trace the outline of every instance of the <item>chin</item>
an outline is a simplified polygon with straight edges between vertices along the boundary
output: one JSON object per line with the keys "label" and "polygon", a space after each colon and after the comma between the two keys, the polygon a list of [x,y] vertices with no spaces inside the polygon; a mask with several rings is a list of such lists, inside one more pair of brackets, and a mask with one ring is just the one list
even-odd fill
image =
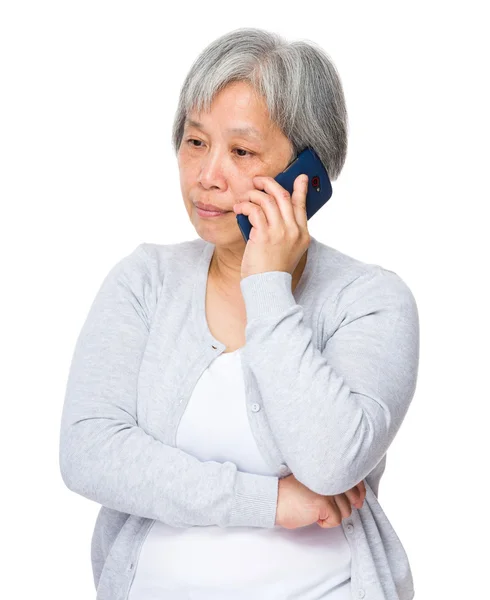
{"label": "chin", "polygon": [[204,240],[217,246],[234,246],[238,244],[245,245],[245,241],[237,224],[229,224],[225,227],[218,227],[210,220],[201,219],[197,216],[197,222],[193,223],[197,233]]}

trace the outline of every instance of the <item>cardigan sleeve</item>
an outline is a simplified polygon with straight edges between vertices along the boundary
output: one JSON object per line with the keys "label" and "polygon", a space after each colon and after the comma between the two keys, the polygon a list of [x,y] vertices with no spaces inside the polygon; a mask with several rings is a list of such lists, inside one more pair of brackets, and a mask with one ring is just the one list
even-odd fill
{"label": "cardigan sleeve", "polygon": [[326,335],[319,349],[313,339],[313,331],[304,320],[303,307],[296,302],[291,289],[291,274],[279,270],[251,275],[240,280],[247,313],[246,343],[243,349],[244,363],[250,370],[258,386],[265,412],[278,447],[295,477],[312,491],[324,495],[342,494],[362,481],[382,459],[399,429],[408,409],[415,391],[419,358],[419,324],[417,306],[411,290],[396,273],[374,265],[343,288],[336,298],[324,298],[320,315],[326,322],[335,322],[334,333]]}
{"label": "cardigan sleeve", "polygon": [[240,472],[233,462],[202,461],[178,448],[162,443],[137,425],[136,406],[139,369],[149,333],[157,285],[155,270],[151,268],[151,259],[141,243],[132,253],[119,261],[106,276],[91,306],[76,343],[68,376],[61,420],[59,447],[59,462],[62,479],[69,489],[104,506],[121,512],[158,520],[177,527],[217,525],[221,527],[240,526],[275,527],[278,490],[278,477]]}

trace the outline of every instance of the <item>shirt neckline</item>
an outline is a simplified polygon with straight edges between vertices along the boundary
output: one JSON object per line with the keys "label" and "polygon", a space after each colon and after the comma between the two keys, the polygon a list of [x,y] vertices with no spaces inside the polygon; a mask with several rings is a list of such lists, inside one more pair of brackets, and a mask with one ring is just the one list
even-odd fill
{"label": "shirt neckline", "polygon": [[[213,336],[208,326],[205,308],[205,302],[209,269],[215,245],[200,238],[198,239],[203,246],[202,251],[198,259],[195,273],[193,289],[193,322],[198,324],[199,331],[204,336],[204,341],[222,352],[226,349],[226,345],[222,343]],[[306,264],[297,286],[292,294],[299,305],[302,299],[314,280],[314,274],[317,266],[318,256],[318,246],[319,242],[310,234],[310,243],[308,250]],[[224,353],[227,354],[238,354],[240,349],[238,349],[232,353]]]}

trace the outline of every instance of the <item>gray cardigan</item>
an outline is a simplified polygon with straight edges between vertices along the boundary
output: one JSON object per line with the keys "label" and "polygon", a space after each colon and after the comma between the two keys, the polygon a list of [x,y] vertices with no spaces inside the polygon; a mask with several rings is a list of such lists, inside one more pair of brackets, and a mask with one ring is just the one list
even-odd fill
{"label": "gray cardigan", "polygon": [[415,391],[419,358],[419,323],[416,302],[407,284],[394,272],[353,258],[312,238],[299,285],[291,292],[292,275],[279,270],[247,276],[240,283],[247,314],[246,341],[242,354],[249,423],[257,445],[277,476],[268,476],[238,471],[234,462],[202,461],[175,446],[178,424],[200,374],[227,348],[210,333],[205,314],[205,287],[214,245],[199,238],[175,244],[142,243],[111,268],[100,286],[74,347],[61,420],[59,457],[62,479],[69,489],[101,505],[92,537],[91,558],[98,600],[126,600],[142,545],[153,519],[177,527],[208,526],[232,527],[241,526],[274,527],[279,479],[291,473],[308,488],[321,495],[341,494],[364,479],[367,492],[363,507],[341,522],[352,550],[352,597],[373,600],[411,600],[414,596],[411,569],[403,547],[377,499],[379,482],[385,467],[387,451],[403,421]]}

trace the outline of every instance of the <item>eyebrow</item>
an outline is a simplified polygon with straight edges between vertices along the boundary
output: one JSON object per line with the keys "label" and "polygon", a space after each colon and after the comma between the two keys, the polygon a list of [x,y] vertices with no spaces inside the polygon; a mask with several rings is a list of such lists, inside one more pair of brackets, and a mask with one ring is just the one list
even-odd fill
{"label": "eyebrow", "polygon": [[[246,127],[240,127],[230,128],[226,130],[229,132],[235,134],[246,136],[254,137],[260,140],[264,140],[262,133],[255,128],[250,126]],[[195,127],[204,131],[204,127],[202,123],[195,121],[191,119],[186,119],[185,124],[191,126]]]}

